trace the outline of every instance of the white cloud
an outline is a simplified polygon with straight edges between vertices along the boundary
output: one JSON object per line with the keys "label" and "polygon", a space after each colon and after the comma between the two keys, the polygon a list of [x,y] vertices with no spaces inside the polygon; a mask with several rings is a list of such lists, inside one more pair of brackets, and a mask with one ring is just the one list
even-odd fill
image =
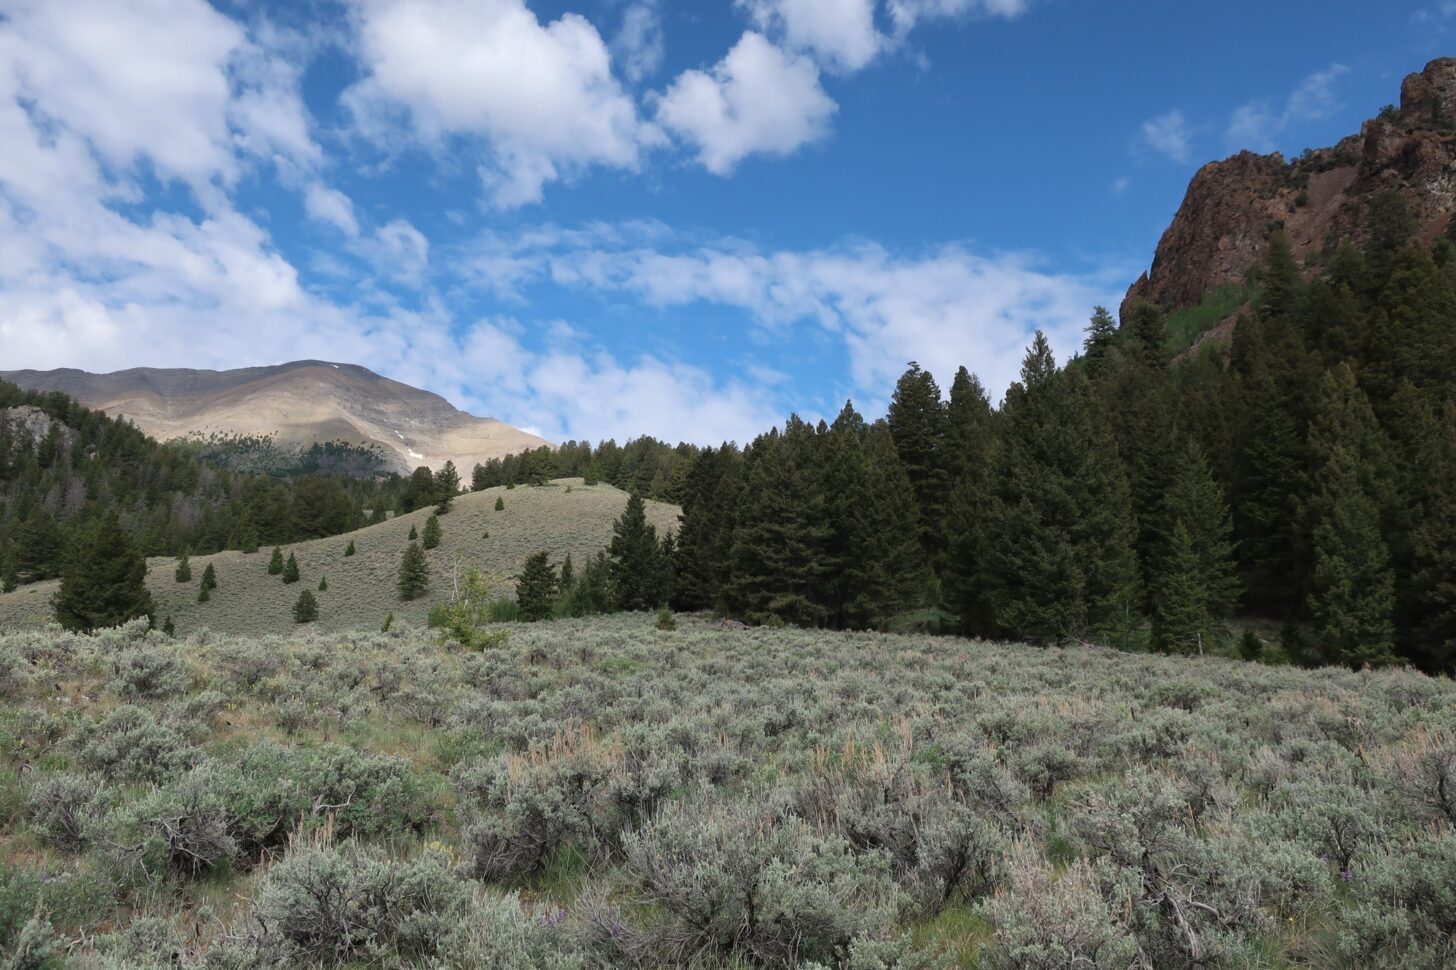
{"label": "white cloud", "polygon": [[1306,76],[1289,96],[1282,108],[1276,109],[1266,99],[1249,102],[1235,110],[1225,131],[1225,139],[1230,149],[1249,149],[1266,152],[1274,150],[1281,135],[1292,126],[1323,119],[1335,113],[1341,106],[1335,90],[1339,80],[1349,71],[1345,66],[1337,64]]}
{"label": "white cloud", "polygon": [[661,134],[638,118],[636,106],[612,74],[609,50],[594,27],[584,17],[568,13],[544,26],[521,0],[352,0],[365,76],[343,96],[366,134],[385,142],[398,138],[401,112],[411,136],[436,145],[449,136],[472,136],[483,140],[487,159],[481,169],[494,203],[507,208],[541,200],[544,184],[596,165],[636,170],[644,147],[658,143]]}
{"label": "white cloud", "polygon": [[637,0],[625,8],[620,28],[612,42],[612,52],[621,61],[623,75],[632,83],[639,83],[659,70],[665,56],[665,42],[657,0]]}
{"label": "white cloud", "polygon": [[1141,127],[1138,142],[1141,146],[1159,153],[1180,164],[1185,164],[1191,160],[1191,145],[1193,134],[1182,111],[1176,110],[1145,121]]}
{"label": "white cloud", "polygon": [[358,237],[360,230],[357,219],[354,213],[352,201],[342,192],[315,182],[307,188],[304,199],[306,212],[310,218],[333,226],[348,237]]}
{"label": "white cloud", "polygon": [[379,272],[398,281],[418,285],[422,284],[429,260],[429,241],[423,234],[405,219],[395,219],[378,229],[371,240],[361,249]]}
{"label": "white cloud", "polygon": [[845,348],[857,399],[881,404],[907,361],[915,358],[946,381],[962,363],[978,373],[989,388],[999,392],[1014,378],[1032,332],[1042,328],[1064,356],[1077,349],[1092,306],[1115,300],[1114,285],[1095,276],[1058,275],[1038,270],[1031,258],[1016,254],[982,257],[954,245],[917,257],[899,256],[872,244],[820,250],[766,252],[738,241],[722,239],[694,247],[670,238],[634,239],[632,233],[565,233],[551,229],[527,239],[486,235],[469,258],[493,266],[510,259],[515,287],[541,280],[605,293],[627,293],[655,307],[681,307],[699,302],[743,309],[767,332],[770,343],[805,323]]}
{"label": "white cloud", "polygon": [[1112,185],[1111,190],[1114,195],[1121,195],[1125,194],[1132,184],[1132,178],[1125,176],[1115,179]]}
{"label": "white cloud", "polygon": [[902,36],[923,20],[977,15],[1010,19],[1019,16],[1029,8],[1031,0],[887,0],[888,11],[895,26],[897,35]]}
{"label": "white cloud", "polygon": [[662,125],[696,146],[699,161],[712,173],[726,176],[746,157],[753,154],[787,155],[827,135],[836,106],[820,85],[818,69],[809,58],[785,53],[757,32],[748,31],[718,64],[708,71],[686,70],[657,100],[657,118]]}
{"label": "white cloud", "polygon": [[877,0],[737,0],[738,5],[746,8],[757,26],[765,32],[781,31],[787,46],[812,53],[825,65],[840,71],[853,72],[865,67],[880,51],[886,39],[875,27],[874,16]]}

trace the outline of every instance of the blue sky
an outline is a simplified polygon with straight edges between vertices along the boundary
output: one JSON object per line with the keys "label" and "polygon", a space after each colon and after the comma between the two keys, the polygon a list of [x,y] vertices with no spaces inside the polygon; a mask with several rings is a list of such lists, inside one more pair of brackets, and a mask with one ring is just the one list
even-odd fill
{"label": "blue sky", "polygon": [[1243,148],[1290,153],[1336,141],[1398,96],[1400,78],[1450,49],[1456,2],[1230,1],[1217,5],[1121,0],[366,0],[278,3],[242,0],[0,0],[0,344],[0,367],[246,366],[310,357],[359,363],[554,439],[652,434],[675,440],[745,440],[789,412],[831,417],[846,397],[876,417],[907,360],[925,363],[945,384],[963,362],[999,396],[1036,327],[1068,355],[1094,303],[1111,304],[1143,269],[1197,166]]}

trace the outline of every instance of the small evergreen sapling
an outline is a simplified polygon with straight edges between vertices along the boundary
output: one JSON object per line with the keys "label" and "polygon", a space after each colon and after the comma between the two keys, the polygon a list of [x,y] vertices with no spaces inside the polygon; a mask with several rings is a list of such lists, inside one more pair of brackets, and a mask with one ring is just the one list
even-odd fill
{"label": "small evergreen sapling", "polygon": [[328,585],[326,577],[321,577],[320,582],[317,589],[321,592],[328,591]]}
{"label": "small evergreen sapling", "polygon": [[429,587],[429,567],[423,550],[416,542],[411,542],[404,553],[397,574],[397,587],[400,597],[407,601],[415,599]]}
{"label": "small evergreen sapling", "polygon": [[496,511],[504,511],[505,505],[502,496],[498,496],[494,507]]}
{"label": "small evergreen sapling", "polygon": [[312,622],[318,618],[318,605],[313,593],[306,589],[301,592],[293,608],[292,613],[295,622],[300,624]]}
{"label": "small evergreen sapling", "polygon": [[284,562],[280,548],[275,546],[272,552],[267,568],[268,575],[278,575],[282,573],[284,566]]}
{"label": "small evergreen sapling", "polygon": [[188,553],[184,551],[178,558],[174,576],[177,583],[185,583],[191,581],[191,576],[190,563]]}
{"label": "small evergreen sapling", "polygon": [[356,549],[354,541],[351,540],[348,544],[344,552],[344,557],[353,557],[356,553]]}
{"label": "small evergreen sapling", "polygon": [[422,547],[427,550],[436,548],[440,543],[442,536],[442,530],[437,515],[431,515],[426,521],[422,536]]}
{"label": "small evergreen sapling", "polygon": [[299,581],[300,577],[300,569],[294,553],[290,552],[282,571],[282,580],[284,584],[290,584]]}
{"label": "small evergreen sapling", "polygon": [[209,563],[206,567],[203,574],[200,585],[203,589],[212,590],[218,588],[218,583],[215,569],[213,564]]}
{"label": "small evergreen sapling", "polygon": [[407,537],[410,542],[416,541],[419,537],[418,531],[412,524]]}

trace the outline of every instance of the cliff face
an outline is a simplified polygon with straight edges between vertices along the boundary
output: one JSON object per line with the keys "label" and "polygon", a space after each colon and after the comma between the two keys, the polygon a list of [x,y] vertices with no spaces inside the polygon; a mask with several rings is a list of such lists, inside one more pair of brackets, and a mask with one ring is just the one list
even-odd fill
{"label": "cliff face", "polygon": [[360,366],[316,361],[300,361],[282,365],[222,371],[142,368],[98,375],[73,369],[0,372],[0,378],[31,390],[61,391],[86,405],[132,421],[141,431],[159,440],[211,435],[272,437],[283,445],[303,447],[316,443],[338,442],[375,447],[385,458],[388,469],[406,473],[423,464],[437,469],[450,459],[467,480],[475,463],[546,444],[545,440],[495,420],[461,412],[440,396],[382,377]]}
{"label": "cliff face", "polygon": [[1192,179],[1182,205],[1159,243],[1151,269],[1130,287],[1123,309],[1134,298],[1147,298],[1169,311],[1195,305],[1210,288],[1241,281],[1247,271],[1263,259],[1269,231],[1282,227],[1298,259],[1331,248],[1339,238],[1362,240],[1368,199],[1376,193],[1391,189],[1401,194],[1423,240],[1431,242],[1448,228],[1456,208],[1456,58],[1442,58],[1404,79],[1399,110],[1365,122],[1360,132],[1330,148],[1311,150],[1292,162],[1278,154],[1258,155],[1248,152],[1204,166]]}

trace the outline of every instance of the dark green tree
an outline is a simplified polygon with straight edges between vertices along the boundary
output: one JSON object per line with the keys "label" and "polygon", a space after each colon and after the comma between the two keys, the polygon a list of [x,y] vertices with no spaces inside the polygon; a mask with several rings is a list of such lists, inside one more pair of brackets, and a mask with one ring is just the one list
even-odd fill
{"label": "dark green tree", "polygon": [[155,618],[155,604],[145,584],[146,560],[114,514],[109,514],[74,533],[65,552],[61,572],[61,583],[53,601],[57,623],[69,630],[87,632],[120,625],[138,617]]}
{"label": "dark green tree", "polygon": [[1127,337],[1125,351],[1126,356],[1132,360],[1150,367],[1162,365],[1164,359],[1164,349],[1167,339],[1166,320],[1161,310],[1154,304],[1144,299],[1138,298],[1129,306],[1124,323]]}
{"label": "dark green tree", "polygon": [[328,590],[328,585],[327,581],[326,576],[321,578],[318,587],[319,592],[323,592]]}
{"label": "dark green tree", "polygon": [[1353,667],[1393,662],[1395,591],[1389,553],[1381,534],[1379,508],[1361,484],[1362,470],[1354,453],[1345,447],[1336,447],[1323,463],[1320,489],[1312,501],[1314,558],[1309,607],[1318,631],[1319,644],[1325,660]]}
{"label": "dark green tree", "polygon": [[1091,372],[1095,373],[1105,365],[1115,349],[1117,334],[1117,323],[1106,308],[1099,305],[1094,308],[1093,314],[1085,331],[1086,335],[1083,346],[1083,355]]}
{"label": "dark green tree", "polygon": [[279,575],[283,572],[284,564],[281,548],[275,546],[267,566],[267,573],[270,575]]}
{"label": "dark green tree", "polygon": [[427,550],[435,548],[439,545],[442,535],[441,527],[437,516],[433,514],[427,518],[421,537],[423,547]]}
{"label": "dark green tree", "polygon": [[1292,319],[1299,311],[1303,290],[1302,277],[1288,241],[1282,230],[1275,230],[1269,237],[1260,281],[1259,312],[1263,319]]}
{"label": "dark green tree", "polygon": [[645,504],[639,494],[632,493],[623,513],[613,524],[613,536],[608,547],[612,582],[618,609],[633,611],[654,609],[664,601],[663,566],[655,527],[646,521]]}
{"label": "dark green tree", "polygon": [[170,614],[165,619],[162,628],[162,632],[169,637],[175,637],[176,632],[174,620]]}
{"label": "dark green tree", "polygon": [[522,620],[533,622],[551,618],[555,598],[560,586],[556,568],[549,562],[549,553],[543,550],[528,557],[516,585],[517,602]]}
{"label": "dark green tree", "polygon": [[318,617],[318,601],[310,590],[304,589],[300,594],[292,609],[292,614],[296,623],[302,624],[315,621]]}
{"label": "dark green tree", "polygon": [[175,582],[182,583],[190,582],[191,576],[190,562],[187,552],[184,551],[178,558],[174,574]]}
{"label": "dark green tree", "polygon": [[938,569],[944,554],[943,522],[950,489],[950,479],[946,454],[948,423],[946,408],[934,377],[912,361],[908,369],[898,381],[891,400],[887,421],[898,454],[918,505],[922,545],[933,566]]}
{"label": "dark green tree", "polygon": [[356,549],[354,541],[350,540],[345,549],[343,555],[346,557],[350,557],[356,555]]}
{"label": "dark green tree", "polygon": [[218,583],[215,569],[213,563],[209,562],[205,568],[200,583],[200,587],[209,590],[214,590],[218,587]]}
{"label": "dark green tree", "polygon": [[409,532],[406,538],[410,541],[416,541],[419,537],[418,529],[412,524]]}
{"label": "dark green tree", "polygon": [[981,578],[991,623],[1001,635],[1051,641],[1068,638],[1125,636],[1133,624],[1140,598],[1130,495],[1111,432],[1087,382],[1078,371],[1059,371],[1045,336],[1038,332],[1023,364],[1020,381],[1008,390],[1002,418],[1004,432],[986,515],[986,536]]}
{"label": "dark green tree", "polygon": [[498,496],[495,503],[494,510],[499,512],[505,510],[505,505],[502,497]]}
{"label": "dark green tree", "polygon": [[435,483],[437,495],[437,503],[435,511],[437,515],[444,515],[450,511],[454,498],[460,491],[460,479],[452,460],[448,460],[435,477]]}
{"label": "dark green tree", "polygon": [[1203,452],[1190,440],[1175,457],[1173,476],[1159,518],[1159,544],[1150,579],[1154,641],[1161,649],[1177,652],[1200,652],[1221,632],[1238,603],[1241,587],[1237,577],[1230,509]]}
{"label": "dark green tree", "polygon": [[704,451],[693,460],[685,483],[675,559],[674,605],[680,610],[689,611],[708,609],[720,605],[724,585],[728,577],[741,456],[732,445]]}
{"label": "dark green tree", "polygon": [[290,551],[282,571],[281,577],[284,584],[290,584],[299,581],[300,577],[300,571],[298,562],[293,552]]}
{"label": "dark green tree", "polygon": [[416,542],[411,542],[402,557],[397,574],[397,589],[401,598],[407,601],[415,599],[429,587],[429,566],[423,549]]}

